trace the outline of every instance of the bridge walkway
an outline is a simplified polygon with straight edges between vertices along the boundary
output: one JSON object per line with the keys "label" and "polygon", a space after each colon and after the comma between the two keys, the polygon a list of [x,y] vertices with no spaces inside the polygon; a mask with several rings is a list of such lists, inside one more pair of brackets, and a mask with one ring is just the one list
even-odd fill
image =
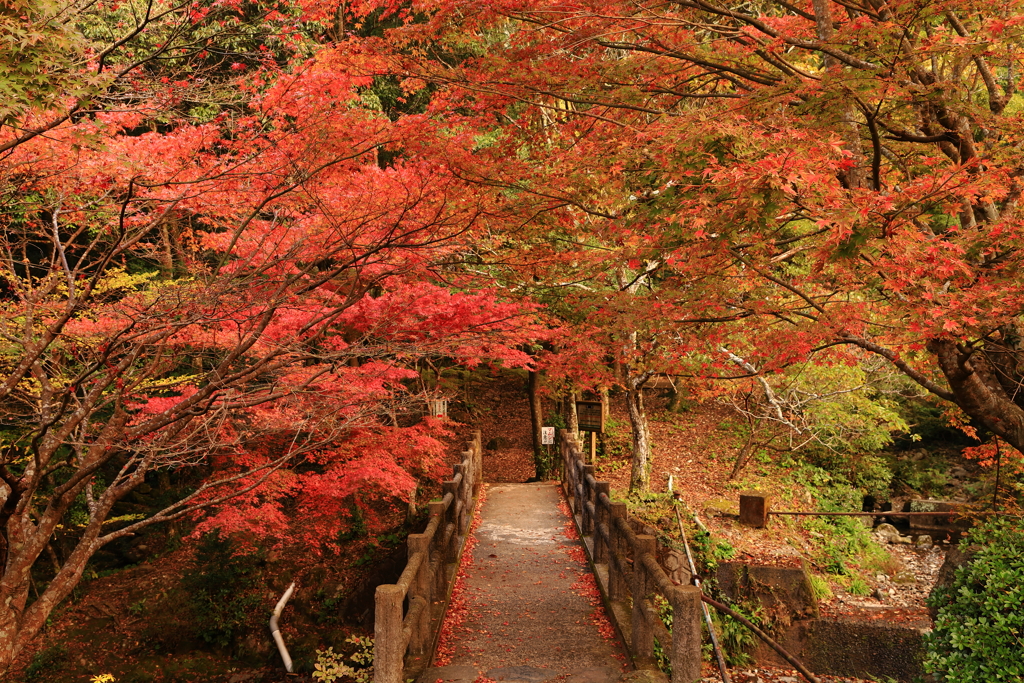
{"label": "bridge walkway", "polygon": [[471,682],[482,677],[496,681],[538,683],[556,678],[569,683],[616,683],[628,669],[627,658],[604,611],[596,585],[557,484],[542,482],[521,484],[493,484],[488,486],[477,526],[471,538],[471,559],[463,566],[441,634],[441,641],[434,665],[419,678],[419,683]]}

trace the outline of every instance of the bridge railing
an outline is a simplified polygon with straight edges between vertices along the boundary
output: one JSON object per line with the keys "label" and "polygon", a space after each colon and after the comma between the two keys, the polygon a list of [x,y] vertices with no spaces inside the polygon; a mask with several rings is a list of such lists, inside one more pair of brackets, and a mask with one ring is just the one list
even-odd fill
{"label": "bridge railing", "polygon": [[396,584],[385,584],[377,587],[375,597],[374,683],[400,683],[417,677],[427,667],[436,647],[437,637],[471,521],[475,501],[482,482],[482,447],[480,431],[476,431],[472,440],[468,441],[460,463],[453,465],[453,478],[443,483],[443,499],[429,504],[429,521],[424,533],[408,535],[408,562]]}
{"label": "bridge railing", "polygon": [[[671,662],[673,683],[691,683],[700,679],[701,651],[701,591],[696,586],[675,584],[657,561],[657,541],[654,536],[636,533],[624,503],[611,500],[609,482],[595,480],[593,465],[586,464],[576,440],[568,431],[562,430],[560,442],[563,487],[597,577],[599,586],[636,667],[649,670],[657,669],[655,639]],[[664,597],[673,608],[672,631],[668,630],[662,621],[655,600],[656,594]]]}

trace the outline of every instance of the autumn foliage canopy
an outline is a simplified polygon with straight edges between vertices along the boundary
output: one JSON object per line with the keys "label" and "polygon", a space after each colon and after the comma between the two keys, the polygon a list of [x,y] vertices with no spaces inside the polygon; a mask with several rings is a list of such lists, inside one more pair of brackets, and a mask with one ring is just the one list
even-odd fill
{"label": "autumn foliage canopy", "polygon": [[[428,396],[419,371],[425,361],[538,367],[573,390],[623,386],[633,427],[634,485],[643,487],[649,451],[642,388],[657,373],[706,386],[723,379],[763,389],[768,413],[789,419],[770,388],[771,379],[805,362],[849,367],[873,358],[1016,449],[1024,448],[1021,246],[1022,101],[1017,93],[1024,17],[1019,2],[894,0],[785,2],[464,0],[305,2],[131,0],[115,3],[16,0],[0,9],[4,41],[0,67],[0,200],[4,201],[0,289],[2,452],[0,666],[10,662],[77,582],[95,550],[146,525],[209,510],[204,526],[280,535],[293,509],[315,520],[302,531],[311,548],[328,549],[354,496],[405,496],[438,462],[440,423],[400,419]],[[202,472],[196,491],[152,516],[109,524],[123,498],[155,472]],[[39,597],[29,599],[30,569],[72,517],[76,543]]]}

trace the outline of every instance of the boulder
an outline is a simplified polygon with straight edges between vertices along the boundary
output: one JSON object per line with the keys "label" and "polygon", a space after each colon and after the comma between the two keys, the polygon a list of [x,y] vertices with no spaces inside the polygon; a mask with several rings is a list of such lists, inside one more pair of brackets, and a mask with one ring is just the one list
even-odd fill
{"label": "boulder", "polygon": [[874,528],[872,533],[876,537],[876,541],[880,543],[897,543],[900,536],[899,531],[892,525],[887,523],[883,523]]}
{"label": "boulder", "polygon": [[510,440],[503,436],[497,436],[488,441],[485,446],[485,450],[492,451],[500,450],[509,448],[511,444]]}
{"label": "boulder", "polygon": [[[947,552],[943,563],[939,571],[934,585],[929,596],[934,597],[938,591],[944,591],[952,585],[956,570],[970,562],[980,549],[980,546],[953,546]],[[938,607],[933,607],[934,601],[929,599],[929,612],[933,620],[937,617]]]}

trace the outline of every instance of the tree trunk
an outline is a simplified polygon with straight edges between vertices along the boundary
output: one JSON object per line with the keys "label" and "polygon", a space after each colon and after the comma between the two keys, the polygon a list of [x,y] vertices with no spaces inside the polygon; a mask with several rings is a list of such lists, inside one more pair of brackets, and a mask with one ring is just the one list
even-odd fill
{"label": "tree trunk", "polygon": [[[855,108],[851,104],[846,106],[841,115],[841,135],[844,141],[846,149],[852,153],[853,165],[841,173],[841,178],[849,189],[856,189],[864,186],[866,176],[863,167],[864,156],[860,138],[860,127]],[[812,6],[815,14],[816,28],[816,35],[819,41],[825,43],[830,42],[834,34],[833,21],[829,0],[813,0]],[[840,68],[838,61],[832,55],[824,54],[823,57],[826,70],[835,70]]]}
{"label": "tree trunk", "polygon": [[632,430],[632,464],[629,489],[630,493],[648,491],[650,487],[650,472],[652,464],[652,455],[648,424],[643,399],[643,384],[646,380],[646,374],[641,381],[629,380],[626,396],[627,408]]}
{"label": "tree trunk", "polygon": [[685,412],[684,408],[686,405],[686,398],[683,390],[676,386],[673,386],[670,391],[669,400],[665,410],[674,413],[678,413]]}
{"label": "tree trunk", "polygon": [[[998,370],[982,349],[976,348],[964,351],[953,342],[945,340],[932,340],[928,345],[929,350],[936,354],[939,366],[946,378],[952,391],[955,403],[968,415],[977,420],[986,428],[1006,441],[1020,451],[1024,452],[1024,409],[1017,405],[1000,380]],[[999,363],[1003,360],[997,357]]]}
{"label": "tree trunk", "polygon": [[730,481],[734,479],[739,475],[749,458],[754,449],[754,432],[752,431],[746,440],[738,453],[732,470],[729,476]]}
{"label": "tree trunk", "polygon": [[566,413],[566,422],[568,431],[574,438],[579,439],[579,424],[576,403],[578,395],[576,391],[571,391],[567,400]]}
{"label": "tree trunk", "polygon": [[529,371],[528,391],[531,416],[534,458],[536,469],[536,475],[540,480],[548,476],[546,459],[544,455],[542,441],[543,409],[538,389],[539,381],[539,372],[535,371]]}

